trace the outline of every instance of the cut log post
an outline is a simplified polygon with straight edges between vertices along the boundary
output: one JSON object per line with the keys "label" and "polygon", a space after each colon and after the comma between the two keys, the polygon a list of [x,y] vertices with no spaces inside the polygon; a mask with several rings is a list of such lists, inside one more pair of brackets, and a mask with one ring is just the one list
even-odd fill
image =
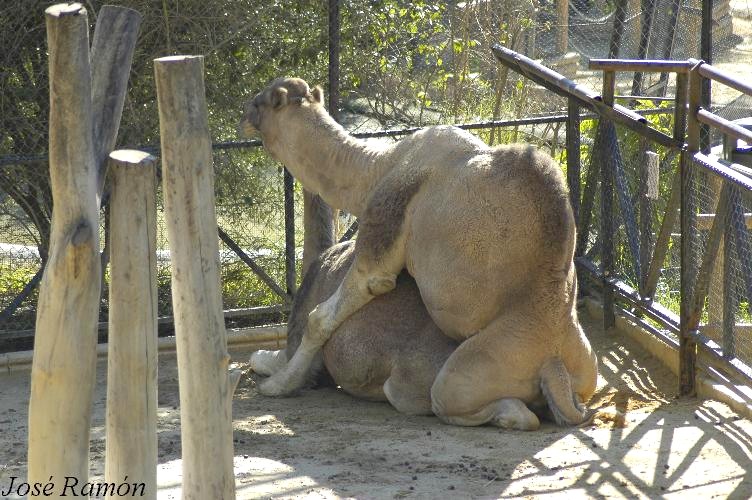
{"label": "cut log post", "polygon": [[111,211],[111,249],[109,303],[109,342],[107,396],[105,482],[120,484],[127,476],[130,481],[146,484],[144,498],[157,499],[157,368],[158,362],[157,339],[156,200],[156,159],[147,153],[131,150],[119,150],[109,155],[112,184]]}
{"label": "cut log post", "polygon": [[50,252],[39,293],[29,412],[28,483],[47,483],[52,475],[54,481],[62,481],[66,477],[75,477],[81,485],[88,480],[90,419],[95,382],[97,330],[100,288],[99,232],[95,166],[92,127],[91,78],[89,54],[87,11],[81,4],[57,4],[45,10],[48,36],[50,96],[49,137],[49,162],[54,209],[52,217]]}
{"label": "cut log post", "polygon": [[302,268],[303,277],[311,263],[324,251],[333,245],[335,241],[333,211],[319,196],[304,190],[304,244]]}
{"label": "cut log post", "polygon": [[203,56],[176,56],[155,59],[155,75],[160,123],[164,202],[172,265],[172,291],[180,388],[183,472],[183,499],[234,498],[233,451],[231,412],[232,389],[228,374],[229,358],[227,350],[220,289],[218,237],[215,212],[212,159],[203,76]]}
{"label": "cut log post", "polygon": [[109,153],[114,149],[124,104],[133,55],[141,22],[141,14],[134,10],[118,6],[104,5],[98,13],[91,49],[92,99],[94,126],[94,137],[95,157],[98,179],[98,199],[101,199]]}

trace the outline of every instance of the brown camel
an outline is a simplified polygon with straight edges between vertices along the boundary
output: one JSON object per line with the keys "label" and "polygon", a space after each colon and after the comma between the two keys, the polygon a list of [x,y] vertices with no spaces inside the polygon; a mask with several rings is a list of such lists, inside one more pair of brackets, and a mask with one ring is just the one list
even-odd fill
{"label": "brown camel", "polygon": [[578,424],[586,418],[582,403],[594,393],[597,375],[596,359],[576,317],[576,273],[573,263],[575,223],[561,169],[552,158],[527,145],[489,147],[474,136],[451,126],[432,127],[415,133],[394,144],[375,146],[352,137],[324,110],[322,92],[299,79],[277,79],[247,104],[240,128],[247,136],[259,132],[266,149],[286,166],[308,191],[319,194],[329,205],[349,211],[361,219],[354,260],[336,291],[311,312],[300,346],[286,365],[259,386],[262,393],[273,395],[289,394],[303,383],[313,358],[341,323],[373,299],[393,289],[403,267],[414,277],[428,313],[443,333],[462,343],[448,358],[431,388],[433,412],[445,421],[461,425],[478,425],[496,420],[506,399],[517,399],[529,405],[545,396],[559,424]]}
{"label": "brown camel", "polygon": [[[379,401],[387,401],[400,412],[410,414],[432,414],[431,388],[443,365],[459,344],[443,334],[431,319],[422,301],[415,280],[404,270],[397,278],[395,289],[377,297],[346,319],[324,345],[320,354],[315,357],[306,376],[307,381],[326,381],[329,377],[345,391],[356,397]],[[312,263],[304,277],[293,304],[288,324],[286,349],[274,351],[259,350],[253,353],[250,360],[251,369],[261,375],[272,375],[282,369],[298,348],[306,328],[308,315],[315,306],[330,296],[343,280],[353,260],[355,244],[351,241],[333,246]],[[538,416],[547,413],[546,401],[542,398],[531,404],[532,411],[520,399],[501,399],[493,424],[501,427],[523,430],[536,430],[540,423]]]}

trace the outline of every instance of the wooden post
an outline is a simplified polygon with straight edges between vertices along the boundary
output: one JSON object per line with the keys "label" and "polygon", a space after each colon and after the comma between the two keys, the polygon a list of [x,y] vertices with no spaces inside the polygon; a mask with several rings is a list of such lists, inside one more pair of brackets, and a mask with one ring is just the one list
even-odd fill
{"label": "wooden post", "polygon": [[97,328],[100,288],[99,232],[92,122],[91,86],[87,11],[79,3],[54,5],[45,11],[48,37],[50,82],[49,151],[50,174],[54,209],[52,217],[50,253],[39,294],[29,410],[28,483],[47,483],[52,475],[54,481],[64,481],[66,477],[74,477],[82,484],[87,481],[89,469],[89,437],[92,402],[95,383]]}
{"label": "wooden post", "polygon": [[335,238],[333,220],[333,211],[319,196],[304,190],[304,246],[302,268],[303,276],[305,274],[312,261],[316,259],[321,253],[334,244]]}
{"label": "wooden post", "polygon": [[157,493],[156,473],[157,469],[157,296],[156,265],[156,159],[147,153],[130,150],[120,150],[109,155],[112,184],[111,213],[111,263],[109,297],[110,308],[109,315],[105,482],[119,484],[127,476],[132,482],[145,483],[145,498],[156,499]]}
{"label": "wooden post", "polygon": [[95,159],[98,176],[98,198],[102,197],[108,155],[114,149],[123,109],[132,60],[141,21],[141,16],[137,11],[119,6],[104,5],[99,12],[91,47],[92,97],[94,128]]}
{"label": "wooden post", "polygon": [[231,412],[232,389],[228,375],[229,357],[227,350],[219,276],[219,251],[215,211],[211,143],[208,126],[202,56],[175,56],[155,59],[155,76],[160,122],[164,200],[172,267],[172,291],[180,388],[183,466],[183,499],[234,498],[233,451]]}
{"label": "wooden post", "polygon": [[700,124],[696,117],[701,104],[701,77],[698,70],[702,63],[698,63],[689,72],[686,148],[681,152],[680,172],[681,176],[681,269],[680,286],[681,290],[679,352],[679,393],[683,396],[694,396],[696,392],[696,374],[697,344],[692,334],[699,320],[694,313],[693,300],[698,294],[697,278],[696,209],[696,200],[694,200],[693,157],[700,148]]}

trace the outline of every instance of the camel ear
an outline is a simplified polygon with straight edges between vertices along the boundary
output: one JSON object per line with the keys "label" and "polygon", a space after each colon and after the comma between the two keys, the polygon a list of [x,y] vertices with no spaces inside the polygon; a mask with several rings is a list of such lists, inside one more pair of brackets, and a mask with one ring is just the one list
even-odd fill
{"label": "camel ear", "polygon": [[278,87],[273,90],[271,96],[271,104],[274,109],[287,105],[288,101],[288,92],[286,88],[282,87]]}
{"label": "camel ear", "polygon": [[315,101],[320,104],[323,103],[324,96],[323,95],[323,91],[321,87],[320,86],[316,86],[312,91],[312,95]]}

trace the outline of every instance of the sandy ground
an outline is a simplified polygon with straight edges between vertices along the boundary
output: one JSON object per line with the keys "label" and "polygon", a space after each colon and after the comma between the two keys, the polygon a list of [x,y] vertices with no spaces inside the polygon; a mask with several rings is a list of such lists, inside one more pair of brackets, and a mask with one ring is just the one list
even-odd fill
{"label": "sandy ground", "polygon": [[[654,358],[618,334],[605,334],[596,322],[585,317],[584,324],[599,356],[601,376],[591,407],[614,406],[626,412],[625,428],[601,421],[585,428],[561,428],[547,422],[536,432],[505,431],[493,428],[462,428],[443,425],[436,418],[403,416],[386,404],[360,401],[334,389],[309,390],[294,398],[272,399],[257,395],[250,377],[243,377],[234,401],[235,470],[238,498],[540,498],[649,498],[690,496],[694,498],[752,498],[752,423],[735,415],[728,407],[715,401],[675,398],[675,377]],[[27,371],[0,377],[0,491],[9,484],[11,476],[25,477],[26,430],[29,377]],[[159,470],[160,498],[180,498],[180,453],[178,385],[174,354],[160,357],[159,433]],[[104,446],[105,365],[100,363],[92,441],[91,477],[102,479]],[[234,359],[247,360],[248,352],[235,352]]]}

